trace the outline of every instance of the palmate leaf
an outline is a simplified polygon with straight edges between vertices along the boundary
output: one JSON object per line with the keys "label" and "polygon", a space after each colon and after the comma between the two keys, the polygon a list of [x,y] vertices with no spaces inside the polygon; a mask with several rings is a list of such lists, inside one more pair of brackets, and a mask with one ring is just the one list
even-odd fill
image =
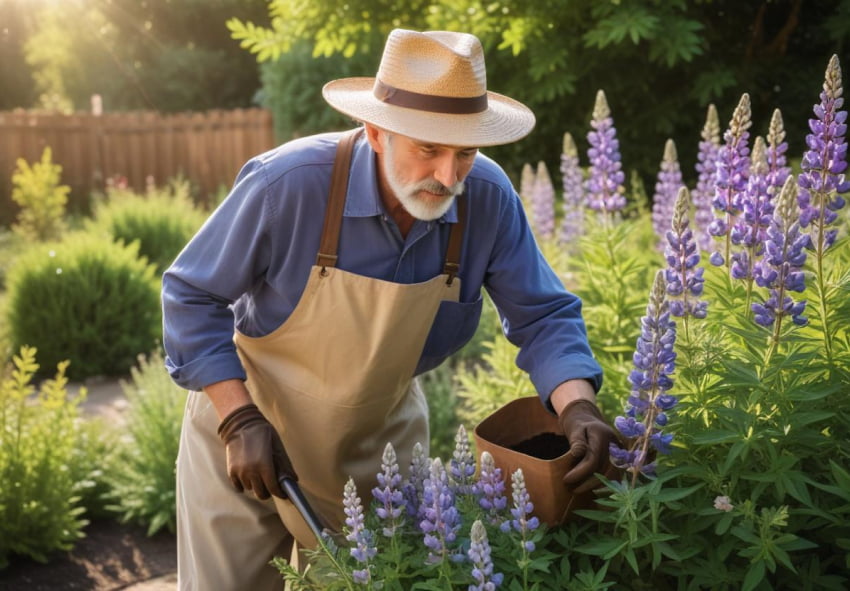
{"label": "palmate leaf", "polygon": [[689,62],[695,57],[702,54],[702,40],[699,32],[705,28],[700,22],[677,16],[668,16],[660,21],[659,28],[665,34],[654,37],[650,45],[649,57],[652,62],[664,62],[668,67],[672,67],[682,61]]}
{"label": "palmate leaf", "polygon": [[637,45],[641,40],[654,38],[658,30],[659,18],[651,13],[647,7],[634,4],[620,6],[608,16],[601,19],[583,37],[584,42],[587,47],[595,47],[602,49],[610,45],[619,43],[627,38]]}

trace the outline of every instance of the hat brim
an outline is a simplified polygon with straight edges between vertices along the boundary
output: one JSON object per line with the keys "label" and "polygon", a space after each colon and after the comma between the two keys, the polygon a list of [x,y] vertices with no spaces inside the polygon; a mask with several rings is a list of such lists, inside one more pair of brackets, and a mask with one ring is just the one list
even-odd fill
{"label": "hat brim", "polygon": [[425,111],[391,105],[378,100],[373,93],[374,78],[363,77],[342,79],[329,82],[323,88],[322,93],[325,100],[335,109],[359,121],[372,124],[382,129],[422,141],[461,147],[484,147],[511,143],[523,138],[531,132],[535,124],[535,117],[532,111],[522,103],[500,94],[488,91],[488,107],[485,112],[469,114],[449,114]]}

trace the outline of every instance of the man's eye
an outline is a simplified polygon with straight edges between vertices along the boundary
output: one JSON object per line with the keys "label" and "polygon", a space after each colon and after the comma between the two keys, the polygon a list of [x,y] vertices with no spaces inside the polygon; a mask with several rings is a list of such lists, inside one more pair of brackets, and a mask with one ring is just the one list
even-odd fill
{"label": "man's eye", "polygon": [[460,153],[461,157],[465,159],[469,159],[474,158],[477,152],[477,150],[470,150],[468,151],[464,151]]}

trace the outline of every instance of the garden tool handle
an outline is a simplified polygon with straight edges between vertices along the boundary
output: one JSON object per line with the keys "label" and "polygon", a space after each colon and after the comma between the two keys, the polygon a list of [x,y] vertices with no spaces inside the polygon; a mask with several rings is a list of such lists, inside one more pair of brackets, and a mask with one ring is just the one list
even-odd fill
{"label": "garden tool handle", "polygon": [[279,482],[284,491],[289,499],[295,506],[306,523],[318,541],[322,540],[322,534],[324,529],[320,521],[302,492],[296,481],[285,475],[279,478]]}

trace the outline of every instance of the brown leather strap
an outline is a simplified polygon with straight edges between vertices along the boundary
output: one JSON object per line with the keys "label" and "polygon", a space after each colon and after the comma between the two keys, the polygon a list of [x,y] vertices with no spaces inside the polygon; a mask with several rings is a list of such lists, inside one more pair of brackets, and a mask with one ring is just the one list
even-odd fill
{"label": "brown leather strap", "polygon": [[335,157],[332,173],[331,181],[320,246],[315,265],[323,267],[334,267],[337,260],[338,244],[348,183],[351,158],[356,141],[364,129],[360,127],[347,132],[340,138]]}
{"label": "brown leather strap", "polygon": [[466,225],[467,209],[467,198],[464,192],[456,198],[457,206],[457,223],[451,228],[444,266],[444,273],[448,275],[447,281],[447,285],[451,285],[455,276],[459,273],[460,265],[460,260],[464,230]]}
{"label": "brown leather strap", "polygon": [[449,97],[423,94],[405,90],[386,84],[377,78],[373,87],[373,94],[379,100],[387,104],[424,111],[451,114],[471,114],[485,112],[488,107],[488,97],[487,93],[473,97]]}

